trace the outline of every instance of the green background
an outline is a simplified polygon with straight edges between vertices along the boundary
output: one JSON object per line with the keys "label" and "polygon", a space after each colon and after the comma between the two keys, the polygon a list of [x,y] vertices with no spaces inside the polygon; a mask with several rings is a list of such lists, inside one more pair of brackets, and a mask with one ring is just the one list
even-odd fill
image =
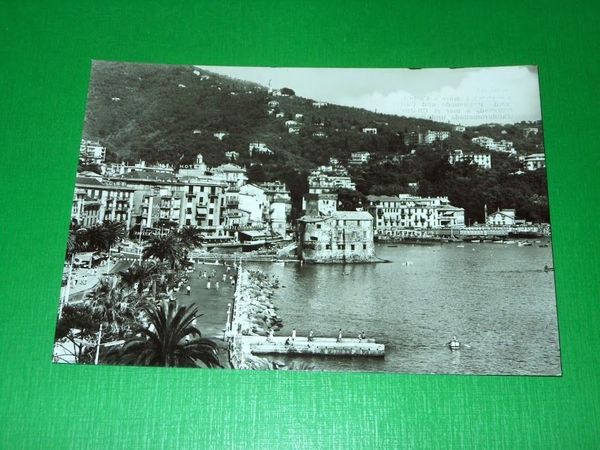
{"label": "green background", "polygon": [[[0,318],[0,448],[372,448],[598,448],[600,327],[598,241],[598,134],[599,30],[593,2],[454,1],[450,2],[298,1],[294,2],[140,1],[89,1],[0,2]],[[563,377],[517,377],[208,371],[203,370],[68,366],[50,364],[59,288],[91,59],[225,65],[368,67],[428,67],[539,64],[544,119],[563,365]]]}

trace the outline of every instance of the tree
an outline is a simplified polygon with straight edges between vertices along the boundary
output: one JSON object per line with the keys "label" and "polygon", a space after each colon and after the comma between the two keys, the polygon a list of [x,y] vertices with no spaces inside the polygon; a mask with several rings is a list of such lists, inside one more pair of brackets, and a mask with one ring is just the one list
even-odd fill
{"label": "tree", "polygon": [[111,238],[107,229],[102,225],[95,225],[85,229],[82,233],[83,241],[83,249],[90,251],[101,251],[110,248],[109,242]]}
{"label": "tree", "polygon": [[[91,363],[93,359],[92,352],[87,344],[95,339],[101,323],[98,317],[95,315],[90,306],[84,303],[75,305],[65,304],[62,309],[62,313],[57,325],[55,333],[55,343],[61,346],[62,350],[68,355],[73,356],[75,363]],[[68,345],[60,345],[64,343]]]}
{"label": "tree", "polygon": [[143,261],[138,264],[135,264],[131,266],[125,271],[120,272],[121,283],[127,287],[132,287],[137,284],[137,293],[142,295],[144,288],[153,278],[158,272],[158,268],[156,264],[147,261]]}
{"label": "tree", "polygon": [[181,228],[178,233],[181,242],[183,246],[189,249],[192,249],[199,246],[202,242],[202,236],[200,231],[197,227],[190,225]]}
{"label": "tree", "polygon": [[174,233],[169,233],[171,234],[151,238],[148,244],[144,249],[142,255],[143,259],[147,259],[151,257],[155,257],[161,261],[167,261],[171,263],[171,269],[175,269],[176,263],[180,258],[183,252],[182,245],[178,236]]}
{"label": "tree", "polygon": [[92,291],[84,301],[85,306],[90,308],[91,312],[104,327],[107,334],[117,337],[122,337],[128,332],[132,324],[136,323],[139,319],[142,308],[146,305],[146,299],[134,293],[125,291],[121,287],[117,285],[116,280],[109,280],[103,279],[97,288]]}
{"label": "tree", "polygon": [[174,367],[198,367],[199,361],[208,367],[222,367],[219,361],[217,347],[213,341],[202,337],[200,330],[194,326],[195,319],[200,316],[198,312],[198,307],[193,305],[179,307],[175,301],[171,301],[164,305],[151,305],[144,309],[149,326],[137,326],[134,331],[136,335],[127,339],[121,348],[109,354],[108,360],[117,364],[151,366]]}
{"label": "tree", "polygon": [[104,228],[105,232],[106,247],[103,250],[107,251],[123,240],[127,236],[125,225],[123,222],[117,221],[110,221],[108,220],[103,222],[102,227]]}

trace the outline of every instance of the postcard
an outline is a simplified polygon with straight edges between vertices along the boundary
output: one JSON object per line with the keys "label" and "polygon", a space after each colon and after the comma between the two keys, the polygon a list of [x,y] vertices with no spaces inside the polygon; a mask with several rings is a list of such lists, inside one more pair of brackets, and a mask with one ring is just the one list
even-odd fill
{"label": "postcard", "polygon": [[54,363],[233,369],[383,372],[429,374],[527,375],[561,375],[561,368],[542,119],[537,66],[421,69],[371,69],[226,67],[93,61],[65,254],[53,355]]}

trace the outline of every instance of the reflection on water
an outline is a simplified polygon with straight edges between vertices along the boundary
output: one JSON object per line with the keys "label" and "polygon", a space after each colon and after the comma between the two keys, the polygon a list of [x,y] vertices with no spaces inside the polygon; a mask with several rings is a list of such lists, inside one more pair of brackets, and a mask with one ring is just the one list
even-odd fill
{"label": "reflection on water", "polygon": [[[377,255],[391,263],[343,265],[311,265],[287,264],[283,267],[266,263],[253,263],[246,266],[267,270],[280,278],[283,287],[277,291],[274,300],[285,325],[280,334],[289,334],[294,327],[300,335],[307,335],[311,327],[317,336],[335,336],[340,327],[346,335],[355,337],[361,332],[387,345],[385,358],[334,358],[312,357],[276,358],[291,364],[323,370],[348,370],[417,373],[529,374],[560,375],[560,360],[553,273],[543,271],[545,264],[552,266],[551,248],[490,244],[467,244],[463,248],[450,244],[437,246],[377,246]],[[467,348],[451,352],[446,344],[454,334]]]}

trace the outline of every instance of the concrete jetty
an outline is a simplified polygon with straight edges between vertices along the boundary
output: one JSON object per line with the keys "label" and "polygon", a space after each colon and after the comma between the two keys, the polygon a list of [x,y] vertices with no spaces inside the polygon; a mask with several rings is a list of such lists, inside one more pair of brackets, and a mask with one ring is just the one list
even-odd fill
{"label": "concrete jetty", "polygon": [[263,336],[243,336],[241,346],[254,355],[267,354],[291,354],[314,355],[347,356],[364,356],[383,357],[385,353],[385,348],[384,344],[377,343],[372,339],[343,338],[339,343],[336,338],[316,337],[309,341],[307,337],[297,337],[293,340],[289,337],[281,336],[272,338],[268,340]]}
{"label": "concrete jetty", "polygon": [[[385,346],[372,339],[344,338],[339,342],[335,337],[315,337],[310,340],[306,337],[297,336],[293,340],[291,336],[266,336],[270,315],[275,314],[270,300],[272,293],[273,286],[267,277],[256,272],[251,273],[241,267],[241,262],[238,267],[236,289],[233,303],[228,310],[224,338],[230,342],[230,362],[234,368],[243,369],[268,369],[272,367],[268,359],[259,357],[272,354],[303,355],[383,357],[385,353]],[[261,317],[258,323],[256,315]]]}

